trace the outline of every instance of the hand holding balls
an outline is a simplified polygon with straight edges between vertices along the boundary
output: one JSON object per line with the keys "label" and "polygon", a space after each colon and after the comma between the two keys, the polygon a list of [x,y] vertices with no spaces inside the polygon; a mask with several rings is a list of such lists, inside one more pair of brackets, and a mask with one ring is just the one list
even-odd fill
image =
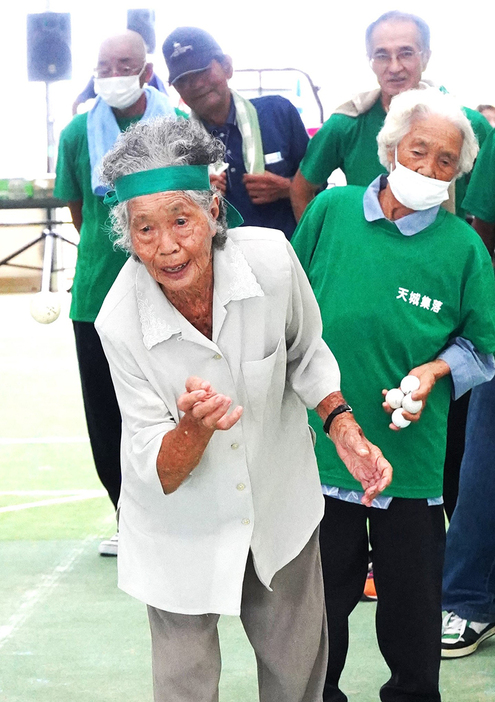
{"label": "hand holding balls", "polygon": [[410,425],[411,421],[404,418],[403,413],[405,411],[411,414],[417,414],[423,408],[423,402],[420,400],[412,400],[412,393],[420,387],[420,381],[417,376],[407,375],[402,380],[399,388],[390,389],[385,396],[385,402],[394,410],[391,416],[391,420],[394,425],[399,428],[405,428]]}
{"label": "hand holding balls", "polygon": [[44,324],[49,324],[53,322],[59,317],[61,309],[60,297],[57,293],[45,291],[43,291],[34,295],[31,300],[30,309],[31,314],[35,321]]}

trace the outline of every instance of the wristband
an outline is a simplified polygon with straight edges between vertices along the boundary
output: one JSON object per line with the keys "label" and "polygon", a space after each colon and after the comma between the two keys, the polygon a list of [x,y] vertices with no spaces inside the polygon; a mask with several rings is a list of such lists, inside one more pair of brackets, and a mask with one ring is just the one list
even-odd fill
{"label": "wristband", "polygon": [[342,413],[347,412],[353,412],[352,408],[346,403],[344,403],[335,408],[328,416],[323,426],[323,430],[328,436],[331,424],[335,418],[337,416]]}

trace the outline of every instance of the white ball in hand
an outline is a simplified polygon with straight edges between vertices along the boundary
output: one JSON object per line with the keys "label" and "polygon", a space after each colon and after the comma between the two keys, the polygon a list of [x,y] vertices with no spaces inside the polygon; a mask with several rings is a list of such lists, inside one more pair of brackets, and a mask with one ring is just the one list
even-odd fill
{"label": "white ball in hand", "polygon": [[408,412],[412,414],[417,414],[421,410],[423,406],[423,402],[420,400],[413,400],[410,393],[404,396],[402,403],[402,407]]}
{"label": "white ball in hand", "polygon": [[387,402],[392,409],[396,409],[401,407],[403,398],[404,398],[404,393],[398,388],[393,388],[388,391],[385,397],[385,402]]}
{"label": "white ball in hand", "polygon": [[403,408],[398,408],[392,413],[391,420],[394,425],[399,428],[405,428],[409,426],[411,422],[403,417]]}
{"label": "white ball in hand", "polygon": [[39,292],[32,297],[30,307],[30,311],[33,318],[38,322],[44,324],[49,324],[53,322],[59,317],[61,309],[60,297],[57,293],[49,292]]}
{"label": "white ball in hand", "polygon": [[406,375],[402,380],[400,384],[400,388],[404,394],[412,393],[420,387],[420,381],[418,377],[413,375]]}

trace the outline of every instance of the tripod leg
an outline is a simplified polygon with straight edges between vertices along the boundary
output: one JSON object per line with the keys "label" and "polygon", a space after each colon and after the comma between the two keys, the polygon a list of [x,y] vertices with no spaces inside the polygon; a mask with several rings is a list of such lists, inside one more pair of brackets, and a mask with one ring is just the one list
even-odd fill
{"label": "tripod leg", "polygon": [[44,242],[43,264],[42,269],[41,292],[49,292],[51,288],[51,280],[53,264],[54,245],[55,233],[50,230],[46,230],[43,232]]}

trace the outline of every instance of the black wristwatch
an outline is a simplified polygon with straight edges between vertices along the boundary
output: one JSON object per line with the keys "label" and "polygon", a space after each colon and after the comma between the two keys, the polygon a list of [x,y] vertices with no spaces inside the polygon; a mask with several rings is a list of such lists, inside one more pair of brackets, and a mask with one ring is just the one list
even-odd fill
{"label": "black wristwatch", "polygon": [[323,426],[324,432],[328,435],[332,421],[340,414],[346,412],[353,412],[352,408],[346,402],[336,407],[328,416]]}

